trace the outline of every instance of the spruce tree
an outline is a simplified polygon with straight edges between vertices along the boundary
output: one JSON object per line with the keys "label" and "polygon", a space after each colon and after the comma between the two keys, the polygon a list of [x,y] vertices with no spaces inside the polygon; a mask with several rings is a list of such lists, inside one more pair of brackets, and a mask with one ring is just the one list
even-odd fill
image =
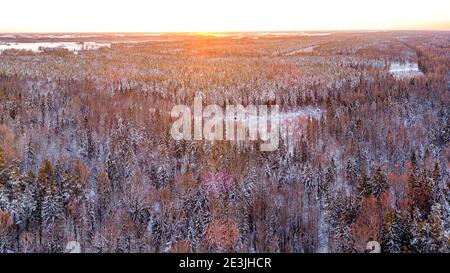
{"label": "spruce tree", "polygon": [[32,140],[30,135],[27,145],[26,150],[27,168],[30,170],[34,170],[36,163],[36,158]]}
{"label": "spruce tree", "polygon": [[382,168],[377,168],[372,178],[371,183],[371,190],[373,195],[378,198],[381,194],[389,188],[389,186],[385,175],[381,169]]}
{"label": "spruce tree", "polygon": [[22,217],[24,213],[24,205],[23,201],[24,185],[20,171],[18,167],[14,167],[11,172],[9,181],[11,193],[10,194],[10,201],[8,206],[8,210],[13,217],[15,223],[20,224],[23,219]]}
{"label": "spruce tree", "polygon": [[45,160],[42,167],[39,171],[38,180],[38,184],[42,186],[43,191],[42,206],[42,219],[44,223],[49,224],[53,223],[55,220],[63,210],[62,205],[63,200],[61,195],[57,188],[53,169],[49,160]]}
{"label": "spruce tree", "polygon": [[372,188],[370,182],[370,180],[365,170],[364,169],[361,175],[358,180],[357,189],[359,195],[362,196],[367,196],[372,194]]}
{"label": "spruce tree", "polygon": [[401,249],[401,232],[399,224],[399,219],[397,215],[394,211],[389,211],[385,213],[383,220],[382,237],[382,251],[388,253],[399,253]]}
{"label": "spruce tree", "polygon": [[448,245],[448,239],[445,231],[444,222],[442,218],[441,204],[435,204],[432,208],[431,212],[428,218],[428,221],[430,225],[429,251],[434,253],[449,252]]}

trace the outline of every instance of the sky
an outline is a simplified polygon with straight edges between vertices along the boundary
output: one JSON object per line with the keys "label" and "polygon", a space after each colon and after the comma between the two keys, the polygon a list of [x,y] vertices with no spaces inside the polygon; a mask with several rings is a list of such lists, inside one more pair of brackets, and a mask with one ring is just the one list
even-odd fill
{"label": "sky", "polygon": [[298,0],[131,0],[78,0],[74,1],[48,0],[15,0],[13,1],[2,1],[0,12],[0,32],[213,32],[236,31],[325,30],[368,30],[391,29],[441,29],[450,30],[450,0],[312,0],[308,1]]}

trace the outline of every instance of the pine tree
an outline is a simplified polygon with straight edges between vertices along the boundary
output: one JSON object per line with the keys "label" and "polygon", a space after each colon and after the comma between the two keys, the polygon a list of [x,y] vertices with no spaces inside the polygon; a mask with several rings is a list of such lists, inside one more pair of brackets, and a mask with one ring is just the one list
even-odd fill
{"label": "pine tree", "polygon": [[433,202],[432,197],[433,179],[429,177],[428,173],[423,172],[425,173],[420,174],[418,178],[417,179],[416,185],[413,189],[413,198],[414,206],[418,207],[424,215],[426,217],[429,212],[430,212],[432,203]]}
{"label": "pine tree", "polygon": [[79,177],[71,174],[67,169],[63,174],[62,179],[62,193],[64,204],[67,204],[71,199],[75,201],[79,202],[83,201],[84,195],[83,187],[82,186]]}
{"label": "pine tree", "polygon": [[168,171],[165,165],[162,165],[158,167],[156,174],[156,183],[157,187],[162,187],[166,185],[169,180],[169,176]]}
{"label": "pine tree", "polygon": [[10,202],[8,208],[8,210],[13,217],[15,223],[20,224],[23,219],[22,217],[24,213],[24,206],[23,199],[24,185],[20,171],[17,167],[13,167],[11,175],[10,173],[10,178],[9,182],[11,191],[10,198]]}
{"label": "pine tree", "polygon": [[405,211],[401,213],[401,214],[397,213],[397,222],[400,229],[400,240],[401,252],[405,253],[409,253],[412,251],[411,246],[412,230],[411,225],[412,227],[412,224],[410,220],[410,215]]}
{"label": "pine tree", "polygon": [[34,194],[35,183],[34,182],[35,178],[33,172],[29,171],[23,178],[24,185],[24,189],[22,202],[24,206],[24,212],[23,210],[25,221],[24,226],[26,230],[30,224],[33,220],[33,215],[35,214],[37,203],[36,197]]}
{"label": "pine tree", "polygon": [[64,171],[62,163],[58,160],[55,165],[54,170],[54,178],[57,188],[57,190],[62,190],[63,184],[62,186],[63,178]]}
{"label": "pine tree", "polygon": [[8,176],[6,164],[6,161],[4,157],[4,153],[2,148],[0,146],[0,209],[6,210],[7,207],[9,202],[9,194],[7,180],[8,182]]}
{"label": "pine tree", "polygon": [[418,166],[417,162],[416,153],[413,151],[412,150],[410,159],[413,169],[414,173],[417,173],[418,169]]}
{"label": "pine tree", "polygon": [[34,174],[32,171],[28,171],[24,179],[31,196],[32,203],[29,204],[30,208],[30,212],[29,223],[28,223],[30,231],[34,231],[41,230],[42,226],[42,213],[43,191],[42,186],[38,183]]}
{"label": "pine tree", "polygon": [[31,136],[30,135],[29,140],[26,149],[27,168],[30,170],[34,170],[36,163],[35,164],[36,160],[35,151],[34,152],[33,144]]}
{"label": "pine tree", "polygon": [[324,175],[321,164],[319,164],[317,173],[316,177],[317,191],[317,195],[320,200],[326,192],[327,188],[326,190],[324,180]]}
{"label": "pine tree", "polygon": [[353,160],[349,160],[347,163],[346,168],[346,178],[348,182],[351,186],[355,186],[355,185],[357,182],[357,175],[358,175],[355,162]]}
{"label": "pine tree", "polygon": [[6,209],[6,207],[8,203],[9,198],[8,183],[9,175],[8,170],[4,156],[3,150],[0,146],[0,208]]}
{"label": "pine tree", "polygon": [[335,247],[337,252],[342,253],[352,253],[356,252],[354,245],[353,239],[350,235],[350,226],[346,225],[338,225],[335,230],[334,233]]}
{"label": "pine tree", "polygon": [[71,187],[72,181],[72,177],[68,170],[65,170],[63,174],[62,173],[61,185],[62,195],[64,204],[67,205],[67,204],[72,196],[72,191]]}
{"label": "pine tree", "polygon": [[436,183],[440,183],[439,182],[441,178],[439,167],[439,166],[438,162],[435,162],[433,169],[433,177]]}
{"label": "pine tree", "polygon": [[410,195],[412,195],[414,190],[417,185],[417,178],[415,173],[413,172],[411,172],[408,176],[407,181],[408,189],[410,193]]}
{"label": "pine tree", "polygon": [[107,175],[107,173],[103,171],[97,177],[97,184],[98,206],[98,210],[100,221],[102,221],[105,214],[112,200],[112,192],[111,183]]}
{"label": "pine tree", "polygon": [[5,210],[7,209],[9,202],[9,192],[6,186],[7,185],[0,184],[0,209]]}
{"label": "pine tree", "polygon": [[383,220],[382,237],[382,251],[389,253],[399,253],[401,250],[401,232],[399,224],[399,216],[393,211],[389,211],[385,213]]}
{"label": "pine tree", "polygon": [[42,219],[44,223],[49,224],[54,223],[55,219],[61,214],[63,210],[62,205],[62,196],[58,190],[55,179],[53,169],[49,160],[45,160],[42,167],[39,171],[38,180],[38,184],[42,186],[43,191],[42,206]]}
{"label": "pine tree", "polygon": [[57,192],[56,192],[52,194],[47,192],[44,197],[44,199],[42,205],[42,218],[45,224],[53,224],[57,218],[61,216],[63,211],[63,204],[62,195]]}
{"label": "pine tree", "polygon": [[[332,187],[336,180],[336,176],[337,172],[335,162],[333,158],[331,161],[331,164],[328,168],[325,174],[325,179],[324,183],[325,183],[324,187],[325,189],[329,189],[329,187]],[[327,192],[327,191],[328,190],[324,191]]]}
{"label": "pine tree", "polygon": [[432,181],[431,196],[433,201],[436,202],[441,203],[445,202],[445,196],[443,193],[442,187],[441,183],[442,179],[440,172],[439,166],[438,162],[435,162],[432,175]]}
{"label": "pine tree", "polygon": [[367,196],[372,194],[372,188],[370,182],[370,180],[365,170],[364,169],[358,181],[357,190],[360,196]]}
{"label": "pine tree", "polygon": [[45,191],[49,193],[53,193],[57,191],[57,187],[52,166],[51,165],[50,161],[46,160],[43,163],[43,165],[39,171],[38,178],[37,178],[38,183],[44,190]]}
{"label": "pine tree", "polygon": [[7,252],[12,250],[13,248],[14,235],[13,230],[12,228],[13,224],[12,216],[7,212],[0,209],[0,253],[7,253]]}
{"label": "pine tree", "polygon": [[88,128],[86,133],[85,133],[81,139],[81,154],[85,157],[86,157],[90,160],[92,160],[95,155],[96,150],[94,141],[92,136],[92,132],[90,128]]}
{"label": "pine tree", "polygon": [[371,183],[371,190],[373,195],[378,198],[381,194],[389,188],[386,177],[381,168],[377,168],[372,178]]}
{"label": "pine tree", "polygon": [[120,174],[117,166],[117,162],[116,159],[112,153],[110,153],[109,155],[108,153],[108,158],[106,162],[105,161],[106,170],[108,175],[108,179],[113,182],[112,186],[114,187],[114,185],[120,178]]}
{"label": "pine tree", "polygon": [[429,252],[436,253],[447,252],[449,251],[448,246],[448,239],[445,233],[444,222],[442,218],[441,204],[435,204],[432,208],[431,212],[428,218],[428,221],[430,225],[430,235]]}
{"label": "pine tree", "polygon": [[430,227],[426,221],[422,220],[422,216],[418,208],[413,209],[413,215],[411,229],[411,240],[410,244],[414,252],[421,253],[427,252],[429,242],[428,237]]}

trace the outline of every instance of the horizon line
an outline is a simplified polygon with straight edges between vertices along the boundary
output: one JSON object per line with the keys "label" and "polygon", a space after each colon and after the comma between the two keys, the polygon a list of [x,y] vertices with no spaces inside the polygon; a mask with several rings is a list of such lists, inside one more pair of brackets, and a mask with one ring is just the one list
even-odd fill
{"label": "horizon line", "polygon": [[56,34],[78,33],[95,34],[144,34],[148,33],[163,34],[167,33],[170,34],[183,34],[204,33],[208,33],[212,34],[219,33],[256,33],[263,32],[274,33],[285,32],[289,33],[308,32],[322,33],[333,32],[373,32],[377,31],[384,32],[409,31],[421,31],[444,32],[450,32],[450,28],[441,29],[439,28],[428,28],[430,29],[422,28],[407,28],[389,29],[385,28],[383,29],[324,29],[316,30],[312,29],[294,30],[282,30],[284,29],[276,30],[240,30],[218,31],[0,31],[0,33],[5,34],[45,34],[49,33]]}

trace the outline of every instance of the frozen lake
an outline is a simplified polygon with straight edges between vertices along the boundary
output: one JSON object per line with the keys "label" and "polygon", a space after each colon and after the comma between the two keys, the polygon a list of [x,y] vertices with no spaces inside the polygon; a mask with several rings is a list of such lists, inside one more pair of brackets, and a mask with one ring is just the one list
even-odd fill
{"label": "frozen lake", "polygon": [[402,63],[398,62],[394,62],[390,64],[389,72],[395,77],[398,78],[410,78],[423,75],[422,71],[419,68],[417,63],[408,62]]}
{"label": "frozen lake", "polygon": [[36,52],[40,52],[44,48],[64,48],[74,52],[82,50],[94,50],[103,47],[110,47],[109,43],[85,42],[81,43],[75,42],[37,42],[35,43],[6,43],[0,44],[0,52],[6,50],[10,49],[25,50],[30,50]]}

